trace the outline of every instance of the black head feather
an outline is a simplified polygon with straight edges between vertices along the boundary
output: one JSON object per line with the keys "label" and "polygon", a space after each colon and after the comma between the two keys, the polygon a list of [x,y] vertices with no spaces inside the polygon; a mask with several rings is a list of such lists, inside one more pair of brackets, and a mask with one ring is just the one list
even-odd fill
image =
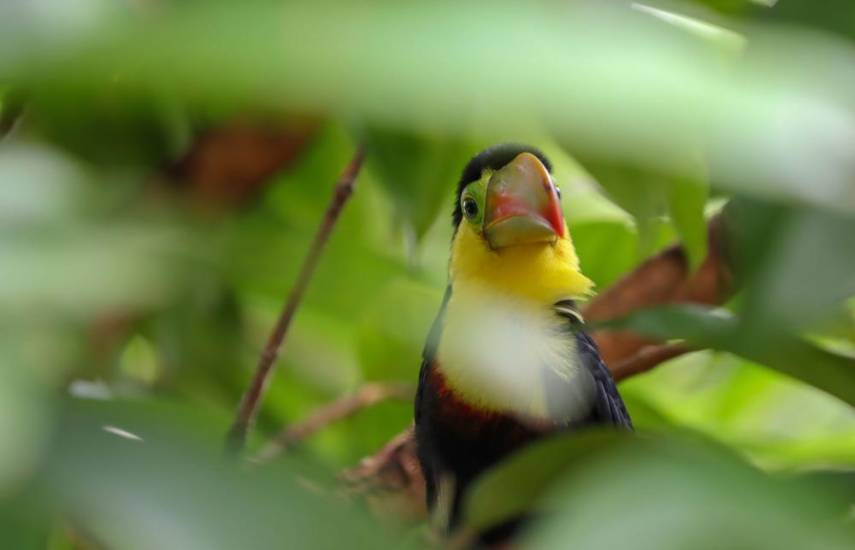
{"label": "black head feather", "polygon": [[542,152],[536,148],[525,145],[513,143],[507,143],[494,146],[484,150],[471,159],[464,169],[455,196],[455,205],[453,215],[453,225],[455,229],[461,222],[463,215],[460,203],[460,196],[467,185],[480,179],[485,170],[499,170],[521,153],[526,152],[533,154],[541,161],[550,173],[552,169],[551,164]]}

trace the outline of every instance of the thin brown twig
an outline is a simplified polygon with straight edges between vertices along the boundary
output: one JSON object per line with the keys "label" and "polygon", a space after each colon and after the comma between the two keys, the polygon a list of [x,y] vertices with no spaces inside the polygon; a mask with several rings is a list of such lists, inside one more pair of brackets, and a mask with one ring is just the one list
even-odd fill
{"label": "thin brown twig", "polygon": [[409,384],[370,383],[363,386],[353,393],[317,409],[308,417],[285,428],[264,447],[255,457],[253,461],[257,463],[264,463],[270,461],[317,432],[334,423],[352,416],[358,412],[388,399],[405,400],[413,400],[415,389]]}
{"label": "thin brown twig", "polygon": [[242,450],[245,444],[247,433],[257,414],[265,388],[272,372],[275,362],[292,320],[301,302],[327,240],[344,206],[350,197],[364,160],[364,150],[360,145],[342,173],[335,187],[330,203],[309,249],[294,286],[268,339],[260,358],[250,385],[241,400],[234,422],[227,435],[227,447],[234,452]]}

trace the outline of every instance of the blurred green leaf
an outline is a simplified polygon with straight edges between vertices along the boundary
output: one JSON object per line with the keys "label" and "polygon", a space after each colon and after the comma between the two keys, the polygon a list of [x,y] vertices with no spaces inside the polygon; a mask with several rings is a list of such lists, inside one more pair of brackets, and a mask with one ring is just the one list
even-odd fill
{"label": "blurred green leaf", "polygon": [[[544,3],[538,10],[510,3],[431,3],[414,7],[382,2],[372,11],[344,2],[318,4],[253,2],[238,11],[219,3],[198,2],[135,17],[94,18],[85,39],[69,40],[60,47],[34,45],[62,16],[48,12],[9,30],[8,58],[0,60],[0,73],[10,74],[14,84],[58,94],[96,94],[116,81],[154,97],[172,97],[214,110],[249,102],[263,107],[344,112],[377,125],[454,132],[511,132],[545,119],[570,150],[682,176],[680,159],[672,158],[689,144],[706,143],[716,181],[757,195],[796,198],[840,210],[855,211],[855,192],[849,184],[853,168],[849,145],[855,130],[852,83],[840,78],[838,67],[850,67],[855,54],[851,47],[799,34],[770,35],[747,28],[751,56],[723,58],[719,45],[632,9],[629,3]],[[828,63],[806,65],[802,60],[824,58]],[[503,29],[503,40],[495,40],[495,28]],[[490,14],[490,25],[483,25],[485,12]]]}
{"label": "blurred green leaf", "polygon": [[549,502],[560,511],[546,518],[538,529],[533,529],[527,538],[532,548],[566,548],[568,540],[582,548],[617,548],[626,547],[661,550],[691,548],[734,548],[771,549],[791,547],[849,548],[853,535],[851,525],[844,525],[842,518],[847,506],[846,496],[806,482],[785,481],[767,477],[743,464],[719,448],[705,443],[651,440],[597,454],[596,458],[567,471],[566,477],[553,485]]}
{"label": "blurred green leaf", "polygon": [[467,526],[477,532],[535,511],[537,503],[563,473],[572,468],[592,459],[605,449],[618,447],[620,443],[628,435],[611,432],[593,432],[554,437],[518,452],[480,478],[468,494],[465,505],[465,519]]}
{"label": "blurred green leaf", "polygon": [[[569,230],[580,259],[582,271],[595,282],[599,291],[603,290],[634,268],[637,264],[645,259],[640,252],[639,237],[633,224],[623,221],[617,222],[596,222],[574,224],[571,220]],[[673,226],[661,219],[657,219],[651,228],[653,243],[652,247],[658,250],[673,243],[676,238]]]}
{"label": "blurred green leaf", "polygon": [[46,548],[49,542],[50,534],[50,520],[43,509],[35,508],[23,498],[17,498],[14,503],[8,502],[0,502],[0,534],[3,538],[4,544],[11,548],[23,550],[42,550]]}
{"label": "blurred green leaf", "polygon": [[590,160],[585,162],[585,166],[605,189],[610,197],[620,206],[632,215],[638,228],[639,246],[638,257],[646,257],[655,250],[655,225],[656,219],[665,215],[667,206],[666,190],[668,185],[663,178],[633,166],[623,165],[607,162]]}
{"label": "blurred green leaf", "polygon": [[669,433],[676,429],[688,429],[699,432],[736,450],[756,465],[774,471],[830,468],[846,470],[855,466],[855,408],[821,390],[774,370],[727,353],[701,350],[670,361],[643,375],[622,382],[620,388],[638,430]]}
{"label": "blurred green leaf", "polygon": [[[604,223],[586,223],[569,226],[569,231],[579,256],[582,270],[589,278],[595,282],[600,291],[622,276],[637,263],[639,248],[638,237],[631,225],[624,223]],[[602,252],[608,249],[608,253]]]}
{"label": "blurred green leaf", "polygon": [[795,24],[823,29],[832,30],[850,38],[855,36],[855,6],[847,0],[826,0],[822,2],[817,2],[809,0],[784,0],[776,2],[773,9],[764,9],[758,8],[753,10],[753,14],[758,20],[771,22]]}
{"label": "blurred green leaf", "polygon": [[702,5],[724,13],[734,14],[742,12],[751,6],[768,6],[776,3],[776,0],[692,0],[694,3]]}
{"label": "blurred green leaf", "polygon": [[[364,375],[370,379],[405,379],[413,373],[414,366],[420,364],[424,342],[442,300],[442,291],[404,280],[391,281],[387,288],[376,296],[374,302],[368,309],[365,315],[359,322],[359,349]],[[401,303],[407,303],[408,307],[402,308]]]}
{"label": "blurred green leaf", "polygon": [[471,156],[477,152],[473,147],[462,142],[429,136],[377,128],[364,130],[362,135],[367,151],[368,165],[376,172],[383,187],[391,196],[395,205],[397,218],[405,225],[404,237],[419,241],[441,211],[445,212],[452,206],[451,197],[461,170]]}
{"label": "blurred green leaf", "polygon": [[683,246],[687,253],[690,266],[697,269],[706,257],[707,249],[707,226],[705,216],[705,210],[709,192],[708,183],[699,179],[684,179],[676,181],[671,181],[667,189],[668,210],[672,221],[676,228]]}
{"label": "blurred green leaf", "polygon": [[89,190],[86,172],[72,159],[44,146],[32,144],[9,143],[0,146],[0,226],[7,228],[11,226],[31,226],[38,223],[48,223],[68,219],[80,212],[83,195]]}
{"label": "blurred green leaf", "polygon": [[186,147],[191,136],[189,119],[182,105],[169,96],[146,95],[133,88],[126,88],[120,78],[95,94],[79,93],[54,94],[48,91],[30,97],[27,104],[28,124],[37,128],[44,138],[88,161],[111,167],[166,165]]}
{"label": "blurred green leaf", "polygon": [[155,383],[162,373],[162,369],[155,350],[151,343],[143,337],[136,335],[128,343],[122,353],[120,360],[120,368],[123,374],[129,378],[141,384],[148,385]]}
{"label": "blurred green leaf", "polygon": [[[632,2],[632,7],[664,22],[716,45],[721,49],[723,53],[730,54],[741,51],[745,46],[746,42],[745,38],[734,30],[729,29],[710,20],[712,15],[707,9],[696,9],[691,2],[674,2],[654,0],[649,0],[645,2]],[[719,11],[732,11],[745,9],[746,4],[753,0],[710,0],[693,3],[701,3],[713,7]]]}
{"label": "blurred green leaf", "polygon": [[784,328],[797,331],[817,327],[842,312],[845,301],[855,294],[855,251],[848,237],[855,232],[855,217],[803,207],[785,206],[741,199],[733,202],[728,208],[733,232],[731,250],[735,257],[737,272],[746,289],[742,313],[752,332],[763,332],[767,326]]}
{"label": "blurred green leaf", "polygon": [[26,483],[33,474],[37,463],[45,449],[49,433],[52,410],[49,394],[40,382],[36,373],[26,369],[20,362],[21,358],[10,345],[1,345],[4,358],[0,360],[0,504],[8,494],[17,492],[22,484]]}
{"label": "blurred green leaf", "polygon": [[[478,480],[467,501],[467,525],[474,533],[522,516],[528,517],[527,540],[539,548],[564,548],[569,541],[587,547],[618,547],[642,545],[646,548],[725,547],[778,548],[794,540],[820,540],[840,549],[851,534],[840,520],[850,495],[828,483],[820,486],[807,477],[770,478],[747,466],[723,448],[683,434],[680,439],[631,438],[603,431],[554,437],[518,452]],[[788,516],[799,525],[784,534],[777,532],[777,521]],[[709,541],[705,538],[728,520],[732,528]],[[672,518],[669,522],[651,521],[649,516]],[[762,541],[761,547],[746,541]],[[742,500],[750,495],[750,505]],[[603,518],[610,518],[604,529]],[[802,502],[813,503],[808,509]]]}
{"label": "blurred green leaf", "polygon": [[150,405],[145,415],[123,413],[123,404],[75,405],[67,410],[46,469],[46,487],[84,530],[109,547],[139,549],[172,547],[209,549],[242,547],[281,548],[283,544],[304,548],[345,546],[353,548],[375,548],[379,545],[404,546],[400,538],[374,530],[361,510],[303,487],[296,478],[309,472],[292,461],[289,466],[272,466],[244,473],[196,434],[185,431],[193,423],[180,425],[159,423],[155,417],[170,413],[168,408],[155,415]]}
{"label": "blurred green leaf", "polygon": [[668,213],[688,254],[691,266],[698,267],[706,254],[706,223],[704,215],[708,193],[708,185],[697,169],[685,171],[695,171],[695,177],[676,178],[651,172],[637,167],[593,160],[589,160],[586,166],[612,199],[634,217],[638,228],[639,248],[638,258],[645,258],[653,253],[660,245],[658,238],[659,220]]}
{"label": "blurred green leaf", "polygon": [[855,406],[855,359],[824,351],[801,339],[781,332],[758,334],[749,330],[736,318],[719,310],[715,311],[695,306],[670,306],[637,312],[618,321],[606,323],[609,328],[625,329],[660,339],[686,339],[689,343],[702,348],[710,348],[731,352],[813,385]]}
{"label": "blurred green leaf", "polygon": [[[176,289],[182,270],[189,264],[170,261],[187,243],[187,236],[178,231],[139,224],[99,226],[72,226],[31,234],[0,238],[0,301],[8,311],[52,311],[74,316],[86,316],[110,307],[150,307],[164,302]],[[62,284],[70,279],[78,282],[74,293],[68,293]]]}

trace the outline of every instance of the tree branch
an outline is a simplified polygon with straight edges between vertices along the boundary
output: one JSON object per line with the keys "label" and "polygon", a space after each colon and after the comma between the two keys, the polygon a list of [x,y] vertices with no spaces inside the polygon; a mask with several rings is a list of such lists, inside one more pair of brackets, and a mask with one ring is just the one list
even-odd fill
{"label": "tree branch", "polygon": [[692,351],[690,347],[683,343],[669,343],[667,344],[646,346],[637,351],[633,356],[618,362],[608,368],[610,370],[617,381],[648,371],[662,363]]}
{"label": "tree branch", "polygon": [[[735,288],[733,271],[728,252],[725,215],[721,212],[709,222],[707,256],[697,270],[692,271],[684,250],[679,244],[670,247],[645,261],[623,278],[599,294],[586,305],[582,314],[588,322],[600,322],[621,318],[636,310],[674,303],[693,303],[707,305],[718,305],[724,303],[733,293]],[[641,350],[658,342],[630,332],[602,330],[592,334],[599,347],[603,360],[613,371],[622,361],[632,359]]]}
{"label": "tree branch", "polygon": [[363,386],[354,393],[315,410],[312,414],[302,421],[291,425],[284,429],[264,447],[254,458],[254,462],[259,463],[268,462],[302,441],[331,424],[349,417],[364,409],[386,400],[393,399],[408,401],[412,400],[415,392],[413,387],[409,384],[395,384],[371,383]]}
{"label": "tree branch", "polygon": [[373,455],[365,458],[355,467],[345,471],[340,475],[340,479],[347,484],[350,493],[364,498],[373,511],[380,517],[393,517],[418,520],[426,515],[425,482],[417,456],[414,428],[410,427],[390,440],[386,445]]}
{"label": "tree branch", "polygon": [[252,380],[239,405],[234,422],[227,436],[227,447],[234,451],[241,451],[245,444],[247,433],[257,414],[263,394],[291,322],[301,302],[325,244],[344,206],[350,197],[364,160],[364,149],[360,146],[341,175],[336,185],[329,205],[298,275],[296,282],[269,337],[259,360]]}

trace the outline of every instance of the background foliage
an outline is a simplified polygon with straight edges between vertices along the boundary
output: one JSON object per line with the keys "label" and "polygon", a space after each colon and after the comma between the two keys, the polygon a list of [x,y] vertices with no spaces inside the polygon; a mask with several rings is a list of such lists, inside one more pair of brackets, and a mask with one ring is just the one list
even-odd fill
{"label": "background foliage", "polygon": [[411,402],[390,400],[328,427],[283,459],[258,467],[237,468],[222,456],[222,439],[282,301],[289,291],[338,175],[361,142],[369,157],[289,335],[251,443],[251,452],[284,426],[368,381],[415,381],[421,348],[445,286],[453,181],[467,158],[488,144],[506,140],[534,142],[554,160],[566,216],[586,274],[603,290],[653,252],[680,239],[695,266],[705,256],[705,220],[725,204],[738,229],[732,251],[742,290],[723,310],[681,307],[640,312],[619,323],[641,333],[705,348],[621,384],[642,440],[625,442],[598,435],[557,440],[521,455],[486,478],[469,503],[471,525],[484,526],[534,504],[556,512],[525,539],[534,547],[720,548],[851,547],[855,455],[855,64],[855,7],[848,1],[567,2],[497,3],[206,2],[6,0],[0,10],[0,534],[13,548],[172,548],[424,546],[421,527],[371,518],[360,505],[334,496],[334,473],[374,451],[412,421]]}

